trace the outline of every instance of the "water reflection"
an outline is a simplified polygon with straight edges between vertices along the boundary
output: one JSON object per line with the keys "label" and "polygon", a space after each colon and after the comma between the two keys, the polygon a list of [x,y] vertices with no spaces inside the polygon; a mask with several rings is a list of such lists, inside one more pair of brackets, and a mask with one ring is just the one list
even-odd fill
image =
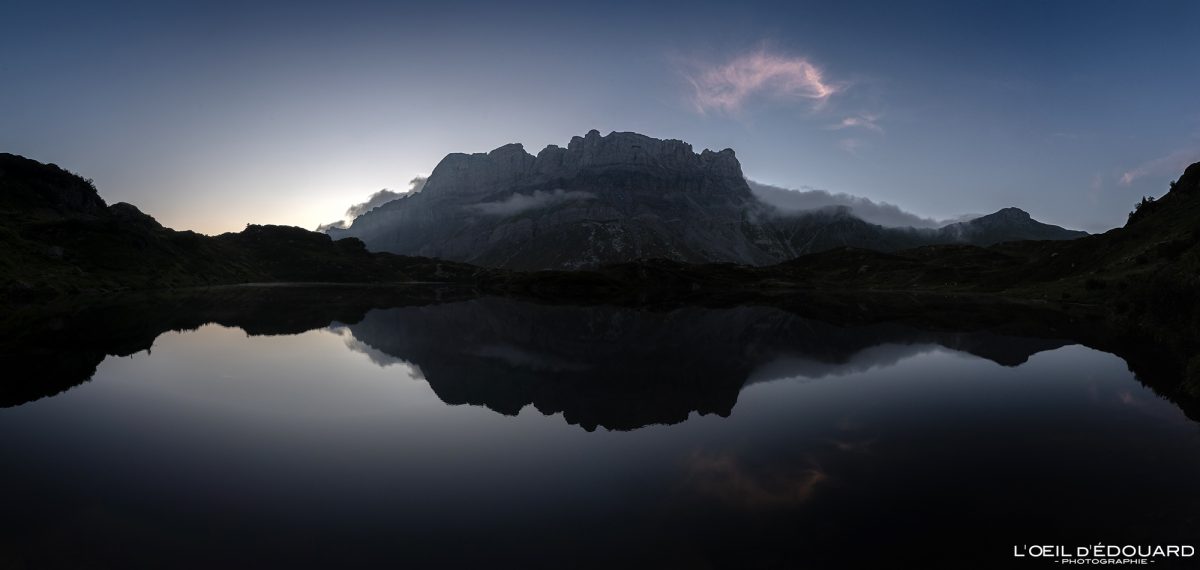
{"label": "water reflection", "polygon": [[562,414],[567,421],[593,431],[598,427],[622,430],[685,421],[692,413],[729,416],[744,385],[780,379],[816,379],[888,366],[939,346],[975,355],[1005,366],[1018,366],[1033,354],[1074,343],[1053,330],[1031,337],[980,331],[931,330],[897,322],[838,324],[804,317],[794,311],[760,305],[719,308],[680,307],[660,309],[547,305],[499,298],[468,299],[457,301],[365,296],[355,291],[286,290],[275,292],[144,301],[102,307],[42,320],[19,335],[5,337],[0,362],[9,370],[37,370],[35,375],[14,375],[0,385],[0,405],[16,405],[86,382],[106,355],[127,355],[150,349],[158,335],[169,330],[187,330],[211,322],[237,327],[252,335],[294,334],[326,327],[344,336],[348,348],[365,354],[378,365],[405,363],[415,369],[444,403],[479,405],[510,416],[530,405],[545,414]]}
{"label": "water reflection", "polygon": [[1012,544],[1175,543],[1194,541],[1200,498],[1189,492],[1200,473],[1200,432],[1178,407],[1136,380],[1121,357],[1089,348],[1086,333],[1050,326],[1019,333],[958,319],[958,327],[933,328],[895,319],[824,320],[791,308],[761,306],[636,308],[558,306],[499,299],[375,296],[347,290],[339,296],[285,290],[265,297],[169,299],[77,311],[54,321],[39,320],[3,340],[7,362],[44,372],[4,379],[7,408],[0,411],[0,567],[650,567],[1013,567]]}
{"label": "water reflection", "polygon": [[543,414],[562,414],[567,422],[592,430],[599,427],[622,430],[684,421],[693,413],[729,416],[745,384],[786,378],[816,379],[892,365],[900,360],[942,346],[977,355],[1010,367],[1025,362],[1030,355],[1070,344],[1066,340],[1011,337],[984,332],[961,333],[932,332],[895,324],[840,326],[807,319],[781,309],[765,307],[710,309],[688,307],[658,311],[629,308],[554,306],[491,298],[440,305],[371,310],[357,324],[333,326],[346,334],[347,347],[367,353],[376,363],[403,362],[411,364],[445,403],[480,405],[511,416],[530,404]]}

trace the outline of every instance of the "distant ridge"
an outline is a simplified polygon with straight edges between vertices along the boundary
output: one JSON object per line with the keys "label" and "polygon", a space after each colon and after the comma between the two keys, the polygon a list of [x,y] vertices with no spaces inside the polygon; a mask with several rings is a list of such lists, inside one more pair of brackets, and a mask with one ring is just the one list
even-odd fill
{"label": "distant ridge", "polygon": [[1064,229],[1059,226],[1042,223],[1035,220],[1026,212],[1018,208],[1008,207],[994,213],[963,222],[950,224],[937,230],[948,238],[962,242],[983,246],[1012,241],[1031,240],[1053,240],[1072,239],[1085,236],[1087,232]]}

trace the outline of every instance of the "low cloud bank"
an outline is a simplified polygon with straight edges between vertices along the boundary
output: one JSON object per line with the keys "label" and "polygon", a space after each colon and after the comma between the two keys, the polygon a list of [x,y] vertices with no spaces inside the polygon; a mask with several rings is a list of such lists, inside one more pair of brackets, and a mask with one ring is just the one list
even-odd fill
{"label": "low cloud bank", "polygon": [[785,214],[796,213],[839,207],[846,207],[857,217],[865,221],[883,226],[895,227],[937,228],[948,222],[924,217],[905,211],[893,204],[873,201],[869,199],[842,193],[834,193],[824,190],[805,186],[796,190],[759,183],[751,180],[747,180],[750,189],[761,201],[775,207]]}
{"label": "low cloud bank", "polygon": [[536,191],[531,194],[514,194],[502,200],[477,204],[468,206],[469,209],[485,215],[508,216],[531,210],[543,208],[571,201],[592,199],[596,196],[590,193],[579,191],[566,191],[559,189],[550,192]]}

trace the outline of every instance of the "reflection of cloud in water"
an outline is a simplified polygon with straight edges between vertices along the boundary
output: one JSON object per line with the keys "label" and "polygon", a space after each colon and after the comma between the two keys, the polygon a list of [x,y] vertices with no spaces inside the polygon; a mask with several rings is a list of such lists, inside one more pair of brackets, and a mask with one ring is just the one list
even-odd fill
{"label": "reflection of cloud in water", "polygon": [[365,355],[374,364],[381,367],[397,365],[407,369],[409,376],[415,380],[427,380],[419,366],[403,359],[385,353],[357,339],[347,325],[335,322],[325,329],[340,337],[347,348],[352,351]]}
{"label": "reflection of cloud in water", "polygon": [[873,369],[893,366],[904,360],[939,350],[940,346],[933,344],[883,344],[864,349],[854,354],[845,362],[829,362],[802,356],[782,355],[756,368],[747,379],[746,385],[788,379],[805,379],[814,380],[830,376],[841,376],[863,372]]}
{"label": "reflection of cloud in water", "polygon": [[[1132,390],[1121,390],[1116,395],[1117,400],[1122,405],[1141,414],[1153,417],[1179,425],[1186,425],[1192,422],[1184,413],[1168,401],[1158,396],[1146,397],[1145,393],[1137,396]],[[1094,393],[1095,388],[1091,387]]]}
{"label": "reflection of cloud in water", "polygon": [[837,450],[848,453],[854,453],[867,454],[871,453],[873,447],[877,440],[873,439],[853,441],[847,440],[840,440],[834,439],[829,441]]}
{"label": "reflection of cloud in water", "polygon": [[686,461],[686,472],[685,487],[698,494],[714,498],[732,507],[748,509],[764,509],[794,507],[807,502],[813,495],[818,486],[829,479],[828,474],[818,466],[813,465],[797,468],[781,468],[777,465],[766,467],[751,467],[744,464],[730,453],[720,453],[694,452]]}
{"label": "reflection of cloud in water", "polygon": [[545,354],[525,350],[510,344],[493,344],[483,346],[471,353],[481,357],[500,360],[511,366],[539,371],[559,372],[564,371],[583,371],[589,369],[586,365],[569,361]]}

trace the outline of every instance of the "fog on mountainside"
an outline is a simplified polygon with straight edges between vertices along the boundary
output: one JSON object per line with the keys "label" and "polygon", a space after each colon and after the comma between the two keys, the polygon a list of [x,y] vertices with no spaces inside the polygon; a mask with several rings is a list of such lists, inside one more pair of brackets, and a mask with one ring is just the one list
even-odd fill
{"label": "fog on mountainside", "polygon": [[943,221],[923,217],[903,210],[898,206],[884,202],[876,202],[868,198],[803,186],[799,189],[792,189],[761,183],[747,178],[747,184],[756,197],[763,202],[775,207],[784,213],[803,213],[835,207],[847,207],[854,216],[867,222],[887,227],[937,228],[954,221],[964,221],[975,216],[963,216],[953,220]]}

